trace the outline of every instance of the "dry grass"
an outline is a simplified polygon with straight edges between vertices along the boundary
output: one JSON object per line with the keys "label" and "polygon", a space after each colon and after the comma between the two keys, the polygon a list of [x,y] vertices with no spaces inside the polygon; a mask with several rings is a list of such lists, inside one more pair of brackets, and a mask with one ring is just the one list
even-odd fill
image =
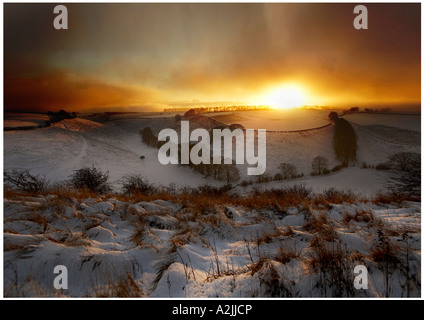
{"label": "dry grass", "polygon": [[94,294],[95,297],[103,297],[101,298],[109,297],[128,298],[132,298],[145,297],[146,293],[142,289],[137,283],[129,272],[127,271],[125,275],[120,277],[116,280],[116,277],[112,277],[108,276],[108,286],[96,290]]}
{"label": "dry grass", "polygon": [[143,240],[142,242],[144,230],[144,226],[140,225],[137,225],[136,227],[136,231],[132,234],[131,239],[131,241],[135,242],[137,246],[142,247],[143,245]]}
{"label": "dry grass", "polygon": [[380,193],[371,201],[375,204],[395,204],[399,205],[401,202],[406,201],[421,201],[421,197],[411,196],[406,195],[402,194],[392,193],[388,193],[382,194]]}
{"label": "dry grass", "polygon": [[353,256],[351,256],[347,249],[343,248],[339,242],[328,242],[320,240],[316,242],[314,246],[310,246],[312,250],[308,252],[304,260],[304,262],[309,270],[319,276],[316,286],[320,289],[320,296],[344,297],[355,296],[355,291],[353,287],[353,275],[352,271],[354,267]]}
{"label": "dry grass", "polygon": [[43,233],[45,233],[49,225],[49,224],[45,216],[38,212],[34,212],[32,213],[31,213],[25,217],[25,220],[30,221],[31,221],[38,224],[42,227],[43,231]]}
{"label": "dry grass", "polygon": [[[150,293],[154,290],[172,264],[178,260],[178,249],[190,243],[201,244],[214,252],[206,281],[212,281],[218,277],[229,276],[235,277],[244,274],[257,278],[261,284],[264,294],[270,296],[285,296],[296,295],[291,290],[291,285],[284,277],[283,271],[292,267],[291,262],[302,263],[308,275],[313,275],[312,279],[319,279],[316,288],[320,288],[322,296],[346,296],[353,295],[351,286],[353,265],[358,262],[371,264],[394,265],[398,263],[399,250],[389,238],[401,236],[405,231],[391,228],[374,216],[370,210],[359,210],[353,213],[345,212],[340,222],[329,218],[322,206],[328,209],[331,203],[353,203],[360,200],[355,194],[332,191],[319,195],[314,195],[305,188],[295,188],[284,190],[255,191],[245,196],[234,196],[226,192],[207,192],[203,194],[194,194],[188,190],[178,193],[156,192],[148,195],[139,193],[132,196],[113,194],[100,196],[88,190],[77,190],[66,188],[57,188],[46,197],[44,207],[35,207],[22,219],[31,221],[41,226],[44,234],[39,237],[69,247],[88,246],[90,242],[86,235],[87,231],[100,225],[107,217],[101,218],[80,212],[86,222],[81,232],[73,233],[69,230],[60,234],[48,229],[51,221],[39,212],[45,209],[56,218],[68,219],[64,214],[66,207],[74,208],[78,212],[78,203],[88,198],[100,201],[112,198],[128,203],[150,202],[156,200],[167,200],[181,205],[181,209],[171,212],[160,211],[140,214],[125,207],[120,208],[122,219],[128,218],[134,231],[130,236],[130,240],[139,248],[152,247],[161,258],[155,267],[156,271],[155,277],[150,285]],[[209,241],[208,233],[215,235],[222,233],[231,238],[233,229],[235,237],[244,235],[240,232],[239,226],[235,227],[234,218],[226,210],[227,205],[237,208],[247,213],[246,225],[263,224],[265,232],[250,236],[249,241],[257,250],[257,255],[254,260],[248,246],[250,264],[235,268],[229,261],[221,262],[215,248]],[[355,225],[355,222],[365,224],[364,233],[372,233],[380,229],[379,237],[367,255],[356,251],[352,253],[342,246],[337,230]],[[108,277],[108,285],[94,294],[99,297],[139,297],[147,295],[127,271],[124,277]],[[298,214],[304,216],[306,223],[301,227],[294,226],[277,227],[276,222],[287,215],[290,208],[295,207]],[[175,231],[167,243],[152,238],[152,228],[166,229],[168,225],[175,226]],[[7,198],[18,199],[23,203],[29,199],[21,199],[33,195],[6,189]],[[24,249],[29,245],[23,246],[5,246],[5,251]],[[287,244],[297,244],[304,240],[300,250]],[[392,196],[377,200],[394,202]],[[185,269],[189,270],[189,265],[183,262]],[[16,233],[12,229],[5,232]],[[72,215],[72,211],[66,211]]]}
{"label": "dry grass", "polygon": [[361,210],[354,213],[356,214],[353,215],[346,212],[345,212],[341,221],[341,222],[347,226],[349,226],[352,220],[353,221],[360,223],[372,223],[376,220],[375,219],[371,211],[367,210]]}
{"label": "dry grass", "polygon": [[283,264],[289,263],[290,261],[301,258],[301,254],[300,251],[299,251],[294,248],[287,246],[280,246],[279,250],[279,254],[275,257],[275,260]]}
{"label": "dry grass", "polygon": [[292,227],[288,225],[286,226],[285,226],[283,231],[281,231],[281,235],[285,237],[293,237],[293,236],[295,233]]}
{"label": "dry grass", "polygon": [[86,246],[90,245],[90,242],[84,233],[77,233],[69,231],[66,231],[63,237],[59,240],[54,238],[50,235],[46,235],[46,239],[54,243],[60,244],[69,247],[73,247]]}

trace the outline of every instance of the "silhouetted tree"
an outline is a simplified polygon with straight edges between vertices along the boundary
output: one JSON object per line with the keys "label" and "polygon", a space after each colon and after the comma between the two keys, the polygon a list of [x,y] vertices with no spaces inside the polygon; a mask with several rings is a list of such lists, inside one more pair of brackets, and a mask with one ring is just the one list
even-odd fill
{"label": "silhouetted tree", "polygon": [[195,109],[192,109],[188,110],[186,113],[185,111],[184,117],[194,116],[196,113]]}
{"label": "silhouetted tree", "polygon": [[328,116],[329,120],[335,123],[338,119],[338,115],[337,112],[333,111],[331,112],[330,112]]}
{"label": "silhouetted tree", "polygon": [[63,120],[68,119],[76,118],[76,113],[74,112],[71,114],[67,112],[64,110],[59,110],[61,111],[57,112],[48,111],[47,114],[49,118],[49,122],[52,123],[58,122]]}
{"label": "silhouetted tree", "polygon": [[391,163],[396,166],[397,169],[401,171],[408,171],[412,170],[415,165],[420,162],[420,154],[412,152],[401,152],[399,153],[393,154],[389,159]]}
{"label": "silhouetted tree", "polygon": [[238,169],[235,164],[221,164],[219,168],[220,176],[219,174],[220,180],[226,180],[227,183],[235,182],[239,180],[240,178],[240,173]]}
{"label": "silhouetted tree", "polygon": [[315,156],[317,157],[313,158],[311,165],[313,170],[313,173],[319,175],[320,175],[327,171],[328,169],[328,159],[323,156]]}
{"label": "silhouetted tree", "polygon": [[158,142],[157,138],[153,133],[151,128],[150,127],[146,127],[140,132],[143,143],[144,143],[149,146],[154,147],[158,147]]}
{"label": "silhouetted tree", "polygon": [[389,181],[388,186],[392,191],[392,192],[409,196],[418,197],[421,195],[421,159],[419,154],[410,152],[402,152],[394,155],[390,157],[391,161],[397,162],[389,177]]}
{"label": "silhouetted tree", "polygon": [[293,165],[286,163],[281,163],[278,167],[278,169],[280,169],[282,175],[282,179],[292,179],[296,177],[297,173],[296,167]]}
{"label": "silhouetted tree", "polygon": [[356,161],[357,145],[357,138],[354,130],[352,126],[349,122],[342,118],[338,118],[335,122],[333,141],[333,145],[337,158],[344,166],[348,166],[350,161]]}

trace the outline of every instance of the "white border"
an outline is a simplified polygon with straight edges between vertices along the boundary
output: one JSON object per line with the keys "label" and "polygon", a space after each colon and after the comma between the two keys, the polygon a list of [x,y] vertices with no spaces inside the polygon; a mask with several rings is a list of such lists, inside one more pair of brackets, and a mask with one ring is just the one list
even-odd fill
{"label": "white border", "polygon": [[[232,301],[283,300],[291,301],[296,300],[369,300],[424,300],[424,290],[421,284],[421,298],[200,298],[196,297],[190,298],[81,298],[4,298],[3,275],[4,268],[3,253],[3,216],[4,204],[2,204],[0,211],[1,226],[0,237],[1,254],[0,261],[0,299],[7,300],[103,300],[139,300],[143,301],[154,300],[165,300],[187,302],[191,300],[204,300],[209,301],[216,300],[221,301],[225,300]],[[299,0],[301,1],[277,1],[273,0],[269,1],[242,1],[238,0],[226,1],[179,1],[175,0],[161,1],[136,1],[130,0],[123,3],[241,3],[314,3],[313,1]],[[3,8],[5,3],[18,3],[18,1],[3,1],[0,10],[1,22],[0,27],[1,41],[1,68],[2,76],[0,82],[3,95],[1,102],[1,124],[3,128],[4,110],[4,48],[4,23]],[[366,4],[377,3],[421,3],[421,65],[424,50],[423,37],[424,29],[422,19],[424,11],[424,7],[422,1],[411,1],[405,2],[388,0],[366,1],[349,1],[344,0],[340,1],[316,1],[315,3],[360,3]],[[27,0],[26,3],[116,3],[120,3],[117,1],[112,1],[108,0],[104,1],[99,0],[83,1],[63,1]],[[3,151],[3,155],[0,161],[0,166],[2,173],[4,168],[4,134],[2,134],[0,140],[0,145]],[[421,110],[421,144],[424,138],[423,129],[423,116]],[[3,184],[3,174],[0,188],[2,201],[4,195]],[[423,161],[424,159],[421,147],[421,173],[424,167]],[[423,74],[421,66],[421,94],[423,91]],[[423,227],[423,223],[421,220],[421,244],[424,234]],[[423,273],[424,267],[421,259],[421,276]],[[424,185],[421,179],[421,191]],[[422,212],[422,204],[421,206],[421,214]]]}

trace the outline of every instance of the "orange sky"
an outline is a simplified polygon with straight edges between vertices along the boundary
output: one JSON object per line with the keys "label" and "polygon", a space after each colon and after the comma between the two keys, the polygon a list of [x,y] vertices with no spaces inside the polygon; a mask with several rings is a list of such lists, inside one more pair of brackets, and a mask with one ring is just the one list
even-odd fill
{"label": "orange sky", "polygon": [[330,105],[334,107],[420,104],[421,79],[420,24],[420,4],[367,4],[369,25],[369,30],[357,30],[353,28],[353,4],[68,4],[69,18],[69,29],[57,31],[53,27],[53,4],[4,4],[4,106],[6,110],[26,110],[41,111],[65,109],[71,111],[94,111],[109,110],[141,111],[160,110],[170,105],[183,105],[187,102],[226,104],[266,104],[268,92],[289,83],[299,87],[305,92],[304,103],[314,105]]}

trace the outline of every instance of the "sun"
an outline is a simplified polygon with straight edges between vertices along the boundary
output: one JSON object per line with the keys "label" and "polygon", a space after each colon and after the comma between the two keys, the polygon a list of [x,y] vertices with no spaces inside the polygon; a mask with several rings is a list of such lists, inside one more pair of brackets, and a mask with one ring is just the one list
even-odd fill
{"label": "sun", "polygon": [[275,87],[266,92],[264,95],[264,103],[278,109],[288,109],[302,106],[306,104],[306,95],[304,91],[300,86],[296,85],[284,85]]}

